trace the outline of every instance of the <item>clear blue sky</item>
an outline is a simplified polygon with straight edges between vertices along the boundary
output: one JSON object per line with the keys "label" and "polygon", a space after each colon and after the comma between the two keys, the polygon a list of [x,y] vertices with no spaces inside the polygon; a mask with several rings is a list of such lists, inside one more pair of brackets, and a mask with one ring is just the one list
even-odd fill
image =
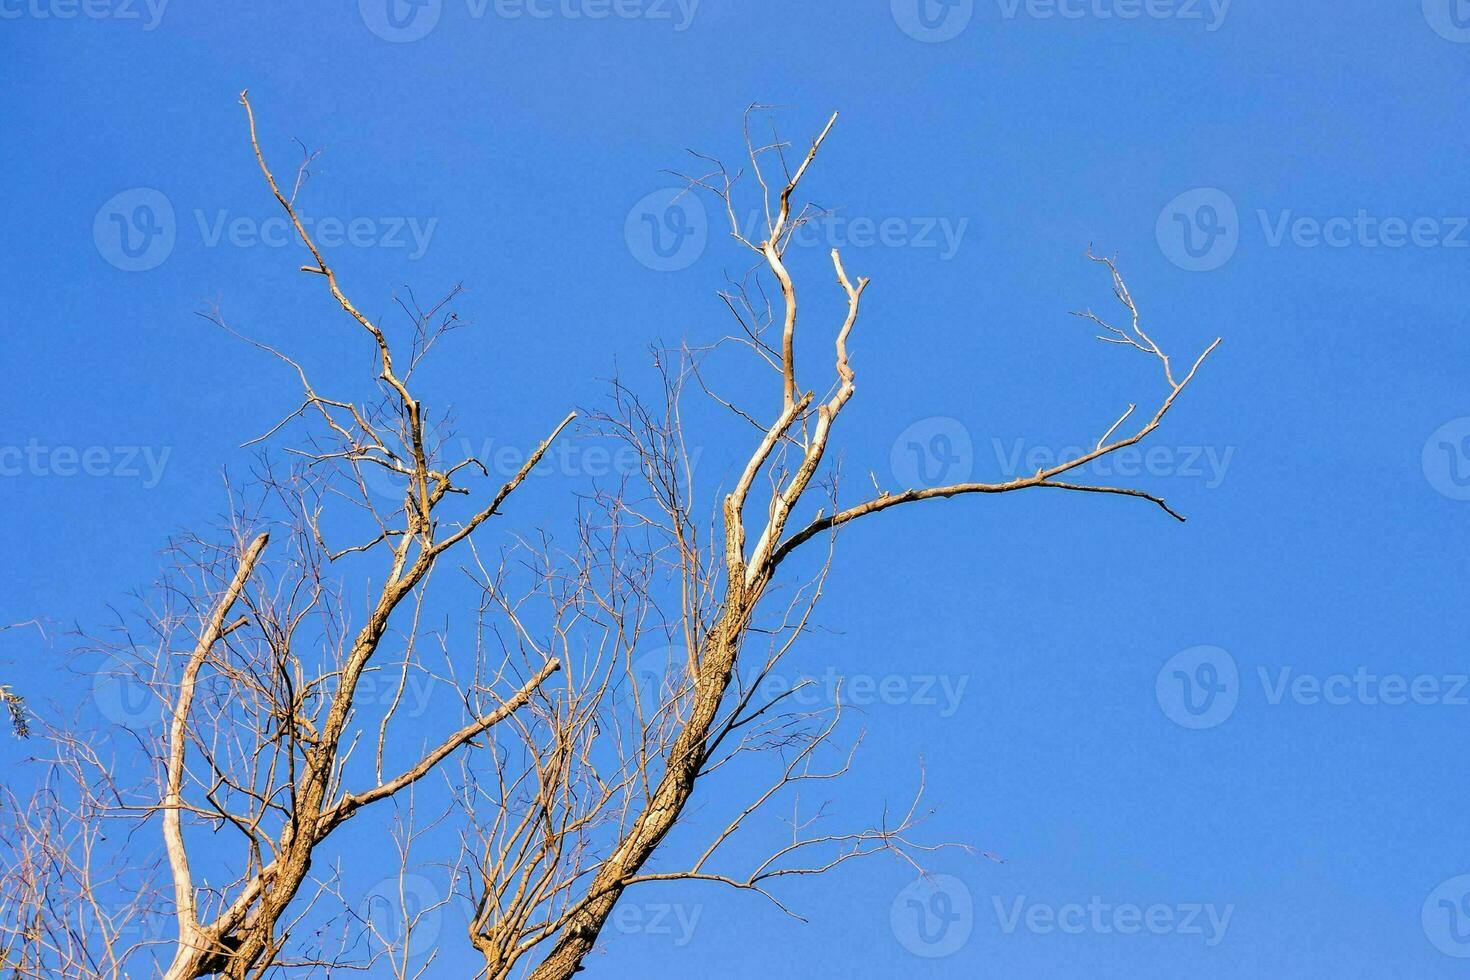
{"label": "clear blue sky", "polygon": [[[472,431],[511,446],[531,444],[570,407],[595,403],[613,366],[641,367],[649,340],[710,339],[727,328],[713,292],[745,262],[717,234],[668,259],[640,239],[642,199],[667,187],[686,146],[734,158],[745,105],[780,102],[782,134],[803,141],[836,109],[843,115],[808,190],[837,215],[798,260],[814,295],[831,286],[825,246],[844,245],[849,271],[874,279],[853,352],[860,390],[839,440],[854,486],[901,480],[912,441],[985,478],[1095,437],[1128,401],[1153,404],[1161,383],[1139,354],[1098,344],[1068,310],[1108,304],[1107,281],[1083,250],[1116,252],[1155,338],[1183,359],[1219,335],[1225,342],[1154,440],[1153,472],[1118,480],[1164,493],[1190,520],[1181,526],[1140,501],[1042,494],[936,503],[877,518],[843,536],[822,621],[835,628],[796,655],[800,672],[898,679],[909,693],[866,708],[867,743],[842,801],[857,816],[905,793],[924,757],[934,838],[964,839],[1005,859],[938,858],[943,896],[906,893],[912,870],[879,860],[785,892],[810,923],[794,923],[751,896],[696,888],[639,898],[699,916],[689,933],[627,924],[591,975],[994,977],[1446,977],[1464,974],[1470,918],[1458,909],[1469,870],[1465,590],[1470,498],[1470,228],[1470,14],[1464,2],[1417,0],[953,2],[854,0],[485,4],[443,0],[393,20],[377,5],[143,3],[0,0],[0,153],[4,182],[0,494],[6,519],[0,622],[106,623],[107,604],[150,582],[170,532],[204,526],[225,508],[219,473],[249,465],[241,444],[290,408],[291,378],[194,315],[216,300],[235,325],[324,364],[357,339],[297,268],[300,251],[271,245],[273,208],[247,150],[236,93],[248,86],[279,172],[294,159],[293,137],[322,150],[303,209],[359,230],[329,253],[355,297],[378,312],[406,285],[425,297],[463,280],[465,331],[430,380]],[[0,634],[0,673],[38,703],[76,704],[94,689],[30,631]],[[565,510],[568,479],[520,500],[510,528]],[[743,449],[723,434],[700,447],[715,479]],[[445,923],[444,977],[468,962],[456,918]],[[916,695],[929,678],[961,693],[950,707]],[[30,751],[8,739],[0,764]]]}

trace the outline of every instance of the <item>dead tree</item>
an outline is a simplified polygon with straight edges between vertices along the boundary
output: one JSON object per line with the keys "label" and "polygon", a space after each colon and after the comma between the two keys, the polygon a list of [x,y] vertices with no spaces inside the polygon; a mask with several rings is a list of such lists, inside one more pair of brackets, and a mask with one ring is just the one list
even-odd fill
{"label": "dead tree", "polygon": [[[719,164],[689,186],[718,196],[735,240],[757,256],[753,277],[722,296],[740,331],[722,342],[754,352],[774,374],[771,404],[760,409],[721,397],[706,383],[703,365],[712,348],[656,351],[661,393],[650,403],[615,382],[612,408],[589,423],[628,444],[639,459],[639,478],[597,491],[582,510],[578,541],[563,552],[546,542],[528,543],[515,567],[480,565],[487,605],[515,626],[505,652],[530,664],[555,656],[568,668],[500,732],[519,737],[487,767],[478,756],[465,758],[467,896],[474,909],[469,931],[492,979],[524,972],[535,980],[565,980],[583,968],[626,890],[651,881],[705,880],[756,892],[786,908],[770,887],[787,877],[816,874],[877,851],[913,855],[918,799],[863,831],[828,830],[817,813],[791,813],[786,838],[757,861],[731,859],[728,843],[779,797],[842,774],[847,756],[826,765],[841,699],[820,711],[794,709],[790,691],[760,693],[765,679],[808,627],[839,530],[873,515],[922,501],[1047,489],[1138,498],[1183,521],[1162,498],[1141,489],[1094,483],[1077,476],[1088,464],[1144,440],[1158,427],[1219,340],[1180,370],[1149,335],[1114,260],[1087,254],[1107,271],[1126,320],[1121,328],[1085,311],[1104,341],[1138,350],[1158,362],[1167,391],[1144,423],[1129,428],[1137,407],[1131,404],[1084,453],[1025,476],[1000,482],[880,489],[855,503],[838,503],[836,476],[828,462],[833,432],[857,389],[850,350],[869,279],[851,277],[835,248],[830,262],[844,312],[835,330],[824,392],[805,387],[797,365],[798,291],[786,259],[794,234],[815,212],[795,206],[796,193],[837,120],[835,114],[792,171],[778,139],[758,146],[746,129],[746,151],[765,216],[762,241],[748,240],[737,215],[735,175]],[[704,780],[743,754],[774,749],[782,754],[771,781],[717,826],[701,856],[687,867],[659,869],[653,860]],[[750,427],[752,446],[706,527],[694,500],[688,444],[709,444],[685,426],[691,410],[680,398],[692,383]],[[796,587],[777,576],[797,554],[815,550],[819,559]],[[639,685],[637,673],[663,644],[673,651],[654,665],[655,685]]]}
{"label": "dead tree", "polygon": [[[267,167],[249,101],[242,93],[252,151],[270,191],[293,225],[311,261],[302,271],[325,288],[373,353],[375,394],[363,401],[319,393],[302,364],[262,343],[250,342],[293,370],[304,392],[299,407],[260,439],[274,442],[286,428],[304,428],[304,444],[287,447],[285,464],[264,452],[253,483],[234,492],[222,543],[203,535],[175,542],[179,571],[149,598],[141,626],[119,624],[118,638],[102,641],[125,685],[148,692],[162,708],[161,725],[125,724],[119,738],[100,739],[63,726],[49,727],[51,758],[33,798],[6,798],[0,918],[0,960],[15,977],[257,977],[282,968],[372,968],[353,933],[351,902],[337,918],[300,924],[338,890],[338,874],[323,859],[324,844],[365,809],[393,800],[402,815],[423,779],[525,705],[561,664],[549,658],[520,675],[446,646],[433,667],[421,623],[435,566],[499,512],[569,421],[569,415],[502,486],[471,489],[490,472],[478,459],[443,460],[433,451],[429,410],[413,391],[415,368],[457,319],[442,306],[409,309],[412,333],[406,356],[348,297],[297,213],[296,197],[308,173],[304,162],[288,195]],[[406,683],[419,674],[453,689],[461,719],[450,709],[418,722],[429,734],[397,724]],[[348,594],[368,597],[364,614],[353,617]],[[384,507],[375,495],[386,482],[397,502]],[[218,311],[205,316],[230,331]],[[368,681],[382,696],[364,697]]]}
{"label": "dead tree", "polygon": [[[831,829],[828,812],[801,795],[845,773],[853,751],[837,742],[843,699],[803,707],[794,687],[772,694],[763,686],[811,626],[841,528],[871,514],[923,500],[1044,488],[1139,498],[1182,520],[1158,495],[1082,479],[1086,465],[1143,440],[1157,428],[1216,344],[1179,372],[1147,332],[1115,262],[1099,256],[1127,319],[1122,328],[1084,312],[1107,342],[1135,348],[1159,363],[1168,391],[1147,421],[1131,429],[1132,404],[1084,454],[1007,482],[892,488],[843,505],[829,454],[835,425],[856,391],[849,349],[869,280],[850,278],[837,251],[830,257],[844,314],[833,331],[832,375],[819,391],[801,385],[796,364],[798,300],[786,252],[812,212],[793,203],[836,118],[790,171],[781,141],[745,144],[764,208],[764,238],[751,242],[736,215],[735,176],[721,167],[689,183],[721,199],[735,240],[756,256],[756,274],[723,295],[740,331],[707,349],[656,350],[660,389],[650,402],[616,381],[610,407],[587,420],[589,431],[620,440],[638,462],[633,473],[584,497],[570,548],[545,535],[485,554],[472,536],[526,479],[570,415],[507,481],[460,514],[481,461],[439,459],[426,406],[413,394],[415,366],[457,322],[444,306],[405,308],[413,327],[407,357],[347,298],[295,210],[306,164],[288,195],[268,169],[244,95],[255,159],[311,258],[301,271],[319,279],[373,351],[379,397],[367,402],[321,395],[302,364],[262,342],[247,341],[289,367],[302,383],[302,404],[260,439],[263,446],[302,426],[308,435],[280,461],[265,451],[252,485],[235,494],[222,541],[201,535],[177,542],[178,571],[147,607],[141,634],[124,625],[98,647],[165,709],[160,727],[123,726],[149,777],[132,785],[112,743],[48,724],[52,757],[31,799],[4,798],[0,943],[4,966],[20,977],[97,977],[136,973],[247,978],[293,968],[426,975],[403,946],[423,911],[404,915],[396,937],[360,920],[324,845],[369,805],[395,811],[396,867],[428,826],[459,828],[461,857],[451,870],[487,977],[566,978],[581,969],[628,889],[656,881],[701,880],[757,893],[787,909],[775,885],[885,851],[917,863],[932,846],[915,840],[922,791],[862,830]],[[697,502],[685,390],[693,385],[752,430],[751,446],[711,514]],[[753,758],[780,760],[716,826],[688,865],[662,868],[657,857],[701,785]],[[479,632],[467,647],[427,628],[433,569],[454,548],[480,583]],[[752,352],[772,370],[779,394],[758,410],[719,396],[705,373],[711,354],[730,345]],[[409,678],[422,675],[453,687],[464,718],[418,747],[396,722]],[[426,817],[415,808],[427,777],[453,766],[454,809]],[[790,803],[781,841],[736,853],[731,841],[758,835],[754,817]],[[371,589],[359,622],[342,579],[353,572]],[[384,477],[399,490],[395,509],[377,507],[371,486]],[[363,695],[372,678],[387,678],[385,702]],[[782,179],[767,183],[773,157]]]}

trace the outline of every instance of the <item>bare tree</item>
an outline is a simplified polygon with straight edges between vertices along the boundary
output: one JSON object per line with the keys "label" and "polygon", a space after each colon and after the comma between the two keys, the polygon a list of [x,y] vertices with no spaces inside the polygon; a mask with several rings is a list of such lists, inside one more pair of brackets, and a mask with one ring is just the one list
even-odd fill
{"label": "bare tree", "polygon": [[[173,571],[108,633],[86,644],[112,666],[103,681],[146,693],[159,708],[156,726],[129,714],[115,738],[95,738],[78,724],[45,723],[46,758],[33,795],[1,797],[0,958],[17,977],[257,977],[289,970],[428,976],[436,958],[415,959],[409,939],[427,918],[462,898],[485,977],[560,980],[580,971],[628,889],[655,882],[703,881],[757,894],[794,916],[778,884],[885,852],[919,867],[936,844],[921,841],[923,779],[870,822],[840,827],[822,788],[847,772],[861,736],[845,736],[842,692],[812,705],[794,688],[767,685],[814,623],[841,528],[865,516],[923,500],[1044,488],[1140,498],[1183,520],[1160,496],[1085,480],[1084,467],[1151,435],[1219,340],[1180,371],[1149,335],[1115,261],[1088,254],[1107,270],[1125,325],[1083,311],[1105,342],[1134,348],[1158,362],[1167,392],[1141,425],[1131,404],[1083,454],[1007,482],[881,489],[844,504],[830,456],[833,430],[857,390],[849,349],[869,280],[850,277],[837,250],[830,255],[841,311],[823,384],[808,389],[797,370],[798,291],[786,257],[796,233],[818,213],[794,199],[837,119],[834,115],[792,170],[782,140],[744,142],[764,219],[764,238],[750,241],[737,218],[737,174],[718,164],[688,185],[720,199],[734,239],[756,257],[752,271],[721,296],[738,329],[707,348],[654,348],[657,394],[646,398],[616,379],[608,406],[583,422],[584,435],[618,440],[638,464],[626,477],[581,496],[569,546],[542,532],[487,550],[473,536],[522,484],[572,418],[570,414],[499,487],[471,488],[491,471],[477,458],[443,459],[434,436],[444,428],[415,393],[414,370],[459,320],[446,304],[400,303],[409,325],[407,351],[347,298],[295,208],[312,157],[306,156],[288,193],[268,168],[244,94],[252,153],[311,260],[301,271],[320,280],[372,352],[376,388],[370,399],[324,396],[302,362],[235,331],[217,309],[205,317],[290,369],[302,386],[301,404],[256,441],[260,462],[218,531],[175,541]],[[333,846],[371,804],[394,817],[379,916],[353,899],[357,866]],[[702,504],[692,445],[708,444],[693,402],[749,428],[749,440],[713,505]],[[480,593],[472,639],[438,625],[434,571],[452,549]],[[710,365],[727,347],[752,354],[774,374],[769,405],[719,395]],[[418,678],[452,692],[461,717],[426,738],[403,719],[404,694]],[[452,829],[456,856],[435,866],[452,889],[421,907],[403,901],[417,850]],[[733,783],[737,796],[691,846],[666,846],[699,787]],[[375,498],[386,481],[396,503],[383,508]]]}
{"label": "bare tree", "polygon": [[[615,381],[611,409],[591,416],[588,424],[633,448],[641,476],[595,492],[581,509],[578,540],[564,552],[545,542],[526,542],[514,559],[480,563],[487,608],[514,625],[504,652],[529,664],[555,657],[567,665],[557,683],[540,688],[502,733],[520,736],[503,754],[463,758],[467,898],[474,904],[470,932],[492,979],[526,972],[535,980],[565,980],[581,969],[628,888],[652,881],[704,880],[758,893],[789,911],[771,888],[784,878],[819,874],[857,857],[888,851],[918,863],[912,831],[922,818],[918,796],[864,830],[831,829],[826,811],[800,795],[843,773],[851,756],[834,741],[842,697],[815,711],[796,706],[792,687],[772,693],[761,684],[807,630],[832,557],[835,531],[870,515],[926,500],[1043,489],[1136,497],[1183,521],[1163,499],[1140,489],[1092,483],[1075,475],[1090,463],[1142,441],[1157,428],[1219,340],[1180,371],[1148,333],[1115,261],[1087,253],[1108,271],[1125,326],[1082,312],[1104,341],[1135,349],[1158,362],[1167,390],[1145,422],[1129,430],[1137,405],[1129,405],[1084,454],[1005,482],[880,489],[855,503],[839,504],[836,471],[827,464],[834,428],[857,390],[850,346],[869,279],[851,277],[835,248],[830,261],[842,304],[823,393],[803,386],[797,364],[798,292],[786,259],[794,234],[818,212],[794,205],[796,193],[836,122],[835,114],[792,170],[779,138],[758,146],[746,124],[746,152],[764,216],[764,239],[749,241],[737,217],[736,186],[742,176],[709,159],[714,170],[688,179],[690,191],[713,192],[721,202],[735,240],[757,257],[752,274],[721,295],[740,330],[708,349],[655,350],[660,392],[650,403]],[[745,754],[779,752],[772,778],[716,825],[692,863],[661,869],[653,860],[705,780]],[[752,447],[706,525],[696,504],[690,445],[709,441],[686,426],[692,410],[682,397],[691,383],[750,428]],[[707,355],[730,344],[751,352],[775,374],[771,405],[761,409],[721,397],[706,380]],[[782,838],[755,861],[731,853],[730,842],[778,800],[791,800]],[[795,577],[777,575],[816,542],[822,547]]]}
{"label": "bare tree", "polygon": [[[253,446],[293,426],[305,430],[302,443],[286,447],[284,463],[263,448],[255,478],[233,497],[222,539],[191,535],[174,544],[177,569],[145,602],[141,625],[122,618],[112,636],[95,642],[117,675],[109,681],[150,695],[161,708],[160,725],[128,715],[118,737],[103,740],[64,725],[48,725],[50,757],[32,798],[7,797],[0,938],[4,965],[17,977],[258,977],[276,969],[386,966],[406,977],[390,944],[363,942],[366,929],[348,901],[334,918],[321,910],[341,893],[341,869],[326,861],[324,844],[367,807],[392,799],[410,829],[415,788],[449,759],[513,715],[561,665],[552,657],[519,674],[460,650],[426,625],[433,572],[443,558],[499,512],[572,417],[568,416],[509,479],[480,498],[467,481],[491,476],[479,459],[440,460],[434,451],[429,411],[413,390],[413,371],[458,319],[441,303],[427,310],[404,304],[411,326],[407,355],[348,298],[296,211],[296,197],[309,174],[305,160],[288,195],[267,167],[248,98],[242,94],[253,152],[269,189],[294,226],[311,260],[302,270],[319,279],[373,351],[376,393],[366,401],[323,395],[300,363],[264,344],[249,341],[293,370],[304,392],[299,406]],[[399,720],[406,687],[420,675],[454,693],[461,721],[449,709],[407,726]],[[379,506],[382,486],[396,492],[396,507]],[[366,613],[352,616],[353,596],[366,596]],[[413,731],[440,718],[436,732]],[[215,310],[205,317],[231,330]]]}

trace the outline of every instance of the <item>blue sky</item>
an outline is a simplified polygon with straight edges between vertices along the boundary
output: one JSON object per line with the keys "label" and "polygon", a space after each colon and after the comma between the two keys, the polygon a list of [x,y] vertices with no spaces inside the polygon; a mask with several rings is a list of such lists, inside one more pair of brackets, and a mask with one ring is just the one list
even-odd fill
{"label": "blue sky", "polygon": [[[1128,402],[1155,403],[1163,383],[1137,352],[1102,346],[1069,310],[1108,307],[1107,279],[1084,249],[1116,254],[1154,337],[1181,360],[1225,339],[1123,482],[1161,493],[1190,519],[1181,526],[1141,501],[1042,493],[915,505],[844,534],[822,618],[833,630],[800,649],[794,668],[892,682],[863,712],[867,741],[842,800],[855,812],[904,796],[923,757],[933,838],[965,840],[1004,859],[941,856],[929,892],[896,860],[860,864],[786,892],[810,923],[794,923],[754,897],[700,888],[652,892],[610,940],[592,975],[1020,977],[1452,977],[1470,954],[1465,724],[1470,712],[1463,590],[1470,500],[1470,282],[1470,7],[1461,0],[1057,0],[809,0],[805,3],[632,0],[432,0],[421,8],[260,2],[230,10],[189,2],[0,0],[0,151],[8,216],[0,225],[7,383],[0,387],[0,488],[8,523],[0,624],[42,617],[53,629],[0,633],[0,673],[37,703],[78,704],[95,687],[64,666],[65,626],[105,623],[109,605],[152,580],[169,534],[215,521],[226,507],[220,472],[249,468],[243,444],[293,405],[292,378],[194,315],[215,302],[235,325],[340,374],[351,335],[270,222],[277,216],[249,154],[236,94],[248,86],[277,171],[289,169],[297,140],[322,151],[304,199],[350,292],[375,313],[408,287],[424,298],[463,281],[465,330],[426,381],[478,442],[531,446],[571,407],[596,403],[613,368],[641,369],[649,341],[710,340],[728,328],[714,291],[746,262],[692,205],[663,206],[687,147],[734,159],[747,104],[778,103],[781,134],[803,143],[834,110],[843,113],[806,190],[832,213],[794,262],[806,281],[828,287],[827,248],[842,245],[849,272],[873,278],[853,350],[860,388],[838,440],[847,469],[892,485],[918,469],[997,478],[1096,437]],[[567,463],[518,502],[510,528],[562,515],[587,461]],[[712,481],[749,448],[723,428],[699,444]],[[472,962],[450,920],[442,969]],[[685,236],[654,248],[644,215]],[[0,750],[7,767],[31,750],[10,740]]]}

